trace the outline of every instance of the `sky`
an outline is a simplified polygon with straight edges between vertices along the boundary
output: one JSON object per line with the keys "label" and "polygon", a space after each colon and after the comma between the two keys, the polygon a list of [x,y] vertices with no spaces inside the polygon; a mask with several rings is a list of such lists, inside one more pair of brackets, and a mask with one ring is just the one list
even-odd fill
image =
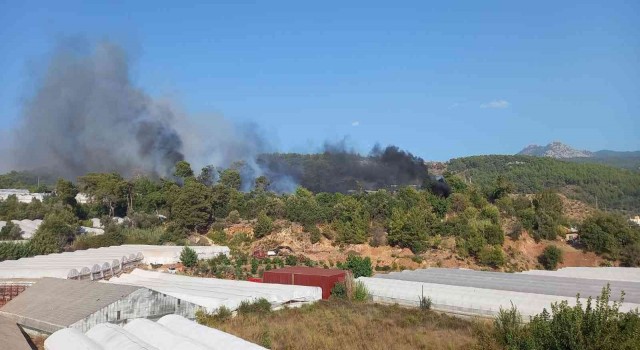
{"label": "sky", "polygon": [[133,66],[131,74],[134,84],[153,96],[173,100],[195,121],[221,115],[240,124],[256,124],[264,133],[275,150],[299,152],[316,152],[324,142],[344,141],[364,154],[375,144],[394,144],[430,161],[477,154],[514,154],[528,144],[544,144],[558,140],[580,149],[640,150],[640,1],[468,1],[446,2],[416,1],[262,1],[258,2],[122,1],[0,1],[0,129],[9,133],[19,121],[23,102],[31,96],[36,75],[57,41],[71,37],[118,42],[127,49]]}

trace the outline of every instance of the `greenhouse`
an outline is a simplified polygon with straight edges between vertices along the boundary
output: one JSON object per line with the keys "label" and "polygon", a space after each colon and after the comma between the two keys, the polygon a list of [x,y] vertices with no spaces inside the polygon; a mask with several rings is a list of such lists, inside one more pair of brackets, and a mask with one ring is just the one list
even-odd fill
{"label": "greenhouse", "polygon": [[111,279],[107,283],[132,285],[145,287],[200,306],[211,312],[222,306],[234,310],[244,301],[253,301],[264,297],[276,308],[286,304],[306,303],[318,301],[322,298],[322,290],[318,287],[274,284],[222,279],[191,277],[136,269],[130,273]]}
{"label": "greenhouse", "polygon": [[163,350],[167,349],[176,350],[215,350],[220,349],[259,350],[264,348],[227,333],[211,328],[203,326],[180,316],[168,315],[155,322],[145,319],[136,319],[128,323],[123,327],[111,324],[98,324],[84,334],[76,330],[70,329],[63,329],[53,334],[45,340],[45,350],[52,350],[152,350]]}
{"label": "greenhouse", "polygon": [[617,281],[640,282],[640,268],[624,267],[565,267],[554,271],[538,270],[525,271],[521,274],[551,276],[560,277],[566,277],[588,279],[594,279],[608,281]]}
{"label": "greenhouse", "polygon": [[[120,274],[124,270],[130,269],[139,264],[169,264],[179,262],[179,257],[183,247],[179,246],[127,245],[122,245],[55,254],[43,255],[15,260],[7,260],[0,263],[0,279],[33,279],[48,277],[97,280]],[[194,246],[193,248],[201,259],[214,257],[220,254],[229,255],[229,248],[224,246]]]}
{"label": "greenhouse", "polygon": [[[541,312],[555,302],[567,301],[571,305],[575,305],[577,293],[581,291],[593,291],[594,296],[598,296],[608,281],[539,276],[451,269],[429,269],[378,275],[373,278],[361,277],[357,279],[366,285],[374,301],[411,306],[419,306],[422,297],[430,298],[434,309],[456,314],[490,317],[496,316],[499,310],[516,306],[525,319]],[[626,294],[625,301],[621,307],[621,311],[629,311],[640,307],[638,299],[640,284],[625,282],[614,287],[623,288]],[[616,299],[620,294],[616,295],[612,284],[612,299]],[[576,279],[584,283],[576,283]]]}
{"label": "greenhouse", "polygon": [[624,281],[611,281],[540,275],[533,275],[459,269],[431,268],[411,271],[394,272],[386,275],[377,275],[376,278],[400,280],[449,285],[529,293],[561,296],[574,298],[578,294],[585,298],[590,296],[595,298],[601,294],[603,288],[609,283],[613,300],[617,300],[620,296],[621,292],[625,291],[625,302],[640,303],[640,283]]}

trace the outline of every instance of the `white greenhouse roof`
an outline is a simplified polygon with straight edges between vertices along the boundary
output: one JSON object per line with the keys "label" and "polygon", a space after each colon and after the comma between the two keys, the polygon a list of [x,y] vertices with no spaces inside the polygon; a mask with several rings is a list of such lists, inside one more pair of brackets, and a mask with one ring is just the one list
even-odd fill
{"label": "white greenhouse roof", "polygon": [[640,268],[624,267],[566,267],[555,271],[537,270],[524,271],[522,274],[533,275],[542,275],[547,276],[566,277],[586,279],[592,279],[608,281],[617,281],[640,282]]}
{"label": "white greenhouse roof", "polygon": [[235,311],[242,301],[251,301],[261,298],[265,298],[275,307],[294,302],[299,303],[314,302],[322,298],[322,291],[320,287],[274,284],[211,278],[202,278],[176,275],[172,274],[135,269],[131,273],[112,278],[107,283],[122,284],[145,287],[189,302],[204,307],[207,311],[212,312],[223,306]]}
{"label": "white greenhouse roof", "polygon": [[[575,305],[576,297],[570,297],[499,290],[460,286],[391,279],[360,277],[357,281],[362,281],[366,286],[374,301],[389,303],[396,303],[407,306],[418,306],[421,296],[430,297],[435,310],[458,314],[491,317],[496,316],[501,308],[506,309],[510,308],[512,304],[516,306],[526,321],[531,316],[538,314],[545,309],[550,309],[551,303],[558,302],[566,300],[570,305]],[[622,312],[639,308],[640,304],[625,303],[621,307]]]}
{"label": "white greenhouse roof", "polygon": [[619,300],[621,292],[625,291],[625,301],[633,303],[640,303],[640,283],[624,281],[611,281],[591,279],[586,279],[548,275],[541,275],[521,274],[463,269],[437,268],[409,270],[376,275],[376,278],[412,281],[439,284],[519,292],[526,293],[552,295],[574,298],[578,294],[585,298],[590,296],[594,298],[599,296],[605,286],[609,283],[611,290],[611,300]]}
{"label": "white greenhouse roof", "polygon": [[227,349],[248,350],[264,350],[264,348],[227,333],[201,325],[177,315],[167,315],[160,319],[157,323],[146,319],[136,319],[128,323],[123,327],[111,324],[100,324],[94,327],[84,334],[72,329],[64,329],[54,333],[45,340],[45,350],[74,350],[78,349],[89,350],[211,350]]}
{"label": "white greenhouse roof", "polygon": [[[119,273],[124,266],[133,265],[140,263],[152,264],[169,264],[178,262],[183,246],[122,245],[55,254],[43,255],[15,260],[7,260],[0,263],[0,279],[35,279],[45,277],[84,279],[100,279],[105,276]],[[197,252],[200,259],[210,258],[222,254],[229,254],[229,248],[224,246],[194,246],[193,249]]]}

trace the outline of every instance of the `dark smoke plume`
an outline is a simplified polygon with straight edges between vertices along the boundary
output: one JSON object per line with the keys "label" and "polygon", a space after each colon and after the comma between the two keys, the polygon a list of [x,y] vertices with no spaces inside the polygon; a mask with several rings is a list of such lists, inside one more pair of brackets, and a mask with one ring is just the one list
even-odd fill
{"label": "dark smoke plume", "polygon": [[349,149],[342,142],[337,144],[325,144],[324,153],[306,155],[302,154],[273,154],[263,155],[258,158],[258,162],[267,174],[286,174],[297,183],[315,192],[341,192],[345,193],[351,190],[374,190],[384,188],[392,189],[398,186],[414,185],[420,187],[429,179],[427,168],[421,158],[413,155],[394,146],[381,147],[377,145],[371,151],[368,156],[362,156]]}
{"label": "dark smoke plume", "polygon": [[129,67],[126,55],[119,47],[108,43],[101,43],[88,53],[74,45],[61,44],[56,49],[43,77],[34,94],[24,107],[15,143],[15,166],[24,169],[41,169],[69,178],[92,172],[118,172],[124,175],[140,172],[157,175],[169,175],[175,162],[183,159],[181,138],[172,125],[177,118],[171,107],[155,101],[139,89],[133,86],[129,78]]}

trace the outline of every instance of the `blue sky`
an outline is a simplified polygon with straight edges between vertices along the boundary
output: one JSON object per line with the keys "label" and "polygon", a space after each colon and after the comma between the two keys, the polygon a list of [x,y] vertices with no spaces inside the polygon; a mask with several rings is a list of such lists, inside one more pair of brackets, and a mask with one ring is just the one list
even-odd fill
{"label": "blue sky", "polygon": [[18,121],[23,98],[28,97],[34,74],[58,39],[76,35],[93,40],[107,38],[125,46],[133,59],[132,80],[151,95],[175,99],[194,119],[217,113],[237,122],[258,124],[279,150],[305,152],[317,150],[324,141],[347,139],[357,150],[366,151],[375,143],[397,145],[427,159],[438,160],[473,154],[511,154],[528,144],[561,140],[575,147],[590,149],[640,150],[640,1],[534,1],[497,1],[435,2],[424,1],[308,2],[302,1],[220,2],[132,1],[128,2],[50,1],[0,1],[0,128],[9,129]]}

